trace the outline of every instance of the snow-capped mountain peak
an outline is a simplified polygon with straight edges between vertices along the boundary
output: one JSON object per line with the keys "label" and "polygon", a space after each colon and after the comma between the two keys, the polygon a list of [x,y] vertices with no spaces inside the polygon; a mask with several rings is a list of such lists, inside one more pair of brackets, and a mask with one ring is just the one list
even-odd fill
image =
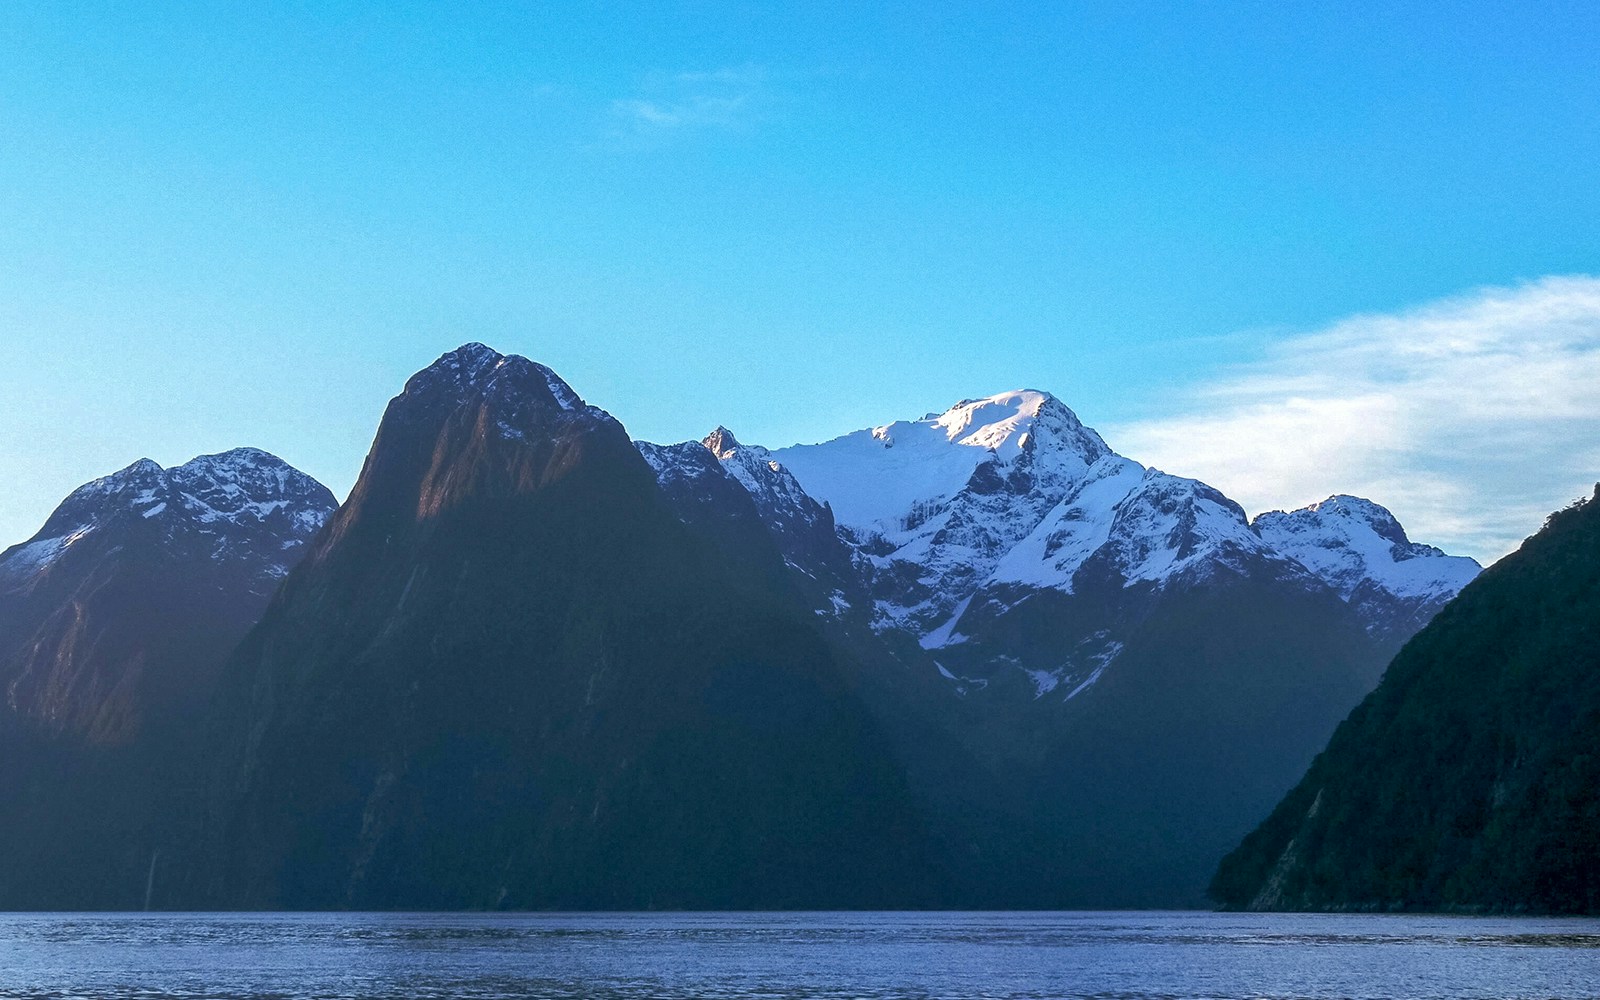
{"label": "snow-capped mountain peak", "polygon": [[87,483],[73,491],[63,503],[62,508],[72,508],[86,503],[91,504],[101,502],[104,497],[115,494],[127,489],[143,489],[160,479],[165,471],[159,464],[148,458],[141,458],[120,470]]}
{"label": "snow-capped mountain peak", "polygon": [[701,444],[708,450],[720,461],[725,461],[730,458],[740,450],[742,446],[729,429],[719,425],[702,440]]}
{"label": "snow-capped mountain peak", "polygon": [[[963,401],[941,412],[867,428],[818,444],[769,450],[740,443],[724,426],[707,435],[701,444],[753,499],[779,542],[815,532],[825,510],[837,524],[878,632],[900,634],[958,661],[984,645],[976,635],[1007,635],[1020,626],[999,624],[1016,609],[1054,607],[1061,601],[1155,602],[1197,588],[1261,585],[1347,604],[1379,641],[1408,636],[1479,571],[1476,564],[1409,541],[1395,517],[1377,503],[1338,495],[1300,511],[1265,515],[1252,522],[1240,505],[1205,483],[1157,470],[1116,454],[1060,400],[1048,393],[1023,389]],[[1027,672],[1077,677],[1092,652],[1101,671],[1116,657],[1107,640],[1079,637],[1088,653],[1072,646],[1072,669],[1028,662],[1020,650],[1005,651],[1002,659]],[[664,486],[682,481],[695,456],[647,450]],[[815,577],[804,554],[789,547],[792,565]],[[971,662],[962,669],[991,669]]]}
{"label": "snow-capped mountain peak", "polygon": [[169,470],[146,458],[75,489],[57,508],[33,538],[0,554],[0,586],[13,586],[31,580],[83,542],[103,535],[116,536],[132,526],[161,533],[168,539],[184,538],[210,549],[214,558],[228,558],[242,538],[250,559],[259,559],[263,575],[274,580],[285,574],[295,553],[321,526],[338,503],[324,486],[275,456],[256,448],[240,448],[216,454],[199,456]]}
{"label": "snow-capped mountain peak", "polygon": [[1470,557],[1450,556],[1432,546],[1412,542],[1390,511],[1372,501],[1348,495],[1338,495],[1297,510],[1261,513],[1252,524],[1265,542],[1299,562],[1363,613],[1369,628],[1387,627],[1396,600],[1428,617],[1476,576],[1482,567]]}
{"label": "snow-capped mountain peak", "polygon": [[1411,544],[1403,528],[1388,509],[1370,500],[1346,494],[1336,494],[1322,501],[1308,505],[1302,511],[1321,515],[1321,522],[1329,523],[1334,519],[1365,525],[1380,537],[1394,544],[1407,546]]}
{"label": "snow-capped mountain peak", "polygon": [[1025,449],[1032,438],[1048,437],[1052,444],[1065,447],[1091,463],[1110,451],[1096,433],[1084,426],[1072,411],[1051,394],[1036,390],[1022,389],[974,400],[964,400],[931,420],[932,424],[942,430],[949,442],[988,450],[1005,459],[1013,458]]}
{"label": "snow-capped mountain peak", "polygon": [[1085,483],[1095,465],[1113,454],[1101,438],[1053,395],[1035,390],[1018,390],[962,401],[941,413],[860,431],[821,444],[796,446],[771,453],[811,495],[830,504],[837,519],[886,579],[897,580],[895,595],[883,594],[878,603],[880,627],[928,630],[948,620],[962,600],[984,581],[1012,548],[1034,530],[1047,513]]}
{"label": "snow-capped mountain peak", "polygon": [[1014,477],[1058,492],[1081,477],[1091,465],[1111,452],[1102,439],[1053,395],[1033,390],[1018,390],[961,402],[943,412],[912,421],[900,421],[859,431],[816,445],[796,445],[773,453],[812,495],[830,503],[839,522],[859,532],[893,535],[909,530],[904,523],[909,512],[940,504],[970,487]]}

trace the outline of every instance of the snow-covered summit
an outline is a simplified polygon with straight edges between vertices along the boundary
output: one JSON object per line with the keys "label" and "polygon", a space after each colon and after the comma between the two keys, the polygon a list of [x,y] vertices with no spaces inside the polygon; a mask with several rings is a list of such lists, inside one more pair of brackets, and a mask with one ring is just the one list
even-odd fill
{"label": "snow-covered summit", "polygon": [[1052,395],[1032,390],[1018,390],[974,400],[964,400],[940,414],[864,429],[817,445],[795,445],[772,453],[812,495],[830,503],[839,522],[860,531],[892,535],[906,531],[907,513],[952,497],[971,484],[980,467],[988,466],[983,479],[1002,479],[1020,463],[1026,462],[1028,476],[1050,482],[1072,481],[1110,451],[1098,434],[1083,425],[1073,412]]}
{"label": "snow-covered summit", "polygon": [[168,539],[181,536],[204,543],[215,558],[225,558],[241,548],[265,554],[262,572],[274,578],[284,575],[292,561],[287,554],[309,541],[338,504],[327,488],[274,455],[255,448],[240,448],[197,458],[168,470],[146,458],[75,489],[54,511],[33,539],[0,553],[0,587],[14,586],[35,577],[77,546],[103,535],[114,537],[131,525],[143,531],[159,531]]}
{"label": "snow-covered summit", "polygon": [[1252,524],[1265,542],[1299,562],[1350,602],[1361,605],[1377,590],[1391,598],[1437,607],[1455,595],[1482,570],[1480,565],[1469,557],[1447,555],[1436,547],[1412,542],[1389,510],[1367,499],[1346,495],[1338,495],[1297,510],[1261,513]]}
{"label": "snow-covered summit", "polygon": [[1041,438],[1048,447],[1076,454],[1091,463],[1110,451],[1098,434],[1083,425],[1072,411],[1051,394],[1032,389],[1023,389],[974,400],[964,400],[933,419],[932,424],[943,431],[949,441],[966,446],[987,449],[1004,458],[1014,458],[1029,446],[1030,439]]}
{"label": "snow-covered summit", "polygon": [[771,453],[811,495],[829,504],[836,518],[876,568],[879,626],[925,632],[946,621],[1053,508],[1085,483],[1098,463],[1115,457],[1103,440],[1055,396],[1034,390],[1018,390],[960,402],[941,413],[866,429],[817,445],[794,446]]}

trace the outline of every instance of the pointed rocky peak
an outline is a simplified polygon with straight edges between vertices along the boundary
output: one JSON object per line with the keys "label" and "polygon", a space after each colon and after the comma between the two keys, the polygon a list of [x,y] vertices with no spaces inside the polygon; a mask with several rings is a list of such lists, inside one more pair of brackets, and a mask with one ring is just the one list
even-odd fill
{"label": "pointed rocky peak", "polygon": [[741,447],[740,443],[726,427],[719,425],[702,440],[703,446],[713,454],[719,461],[725,461],[732,457]]}
{"label": "pointed rocky peak", "polygon": [[162,466],[148,458],[140,458],[119,472],[112,474],[111,479],[136,478],[145,478],[155,475],[159,475],[163,470]]}
{"label": "pointed rocky peak", "polygon": [[445,354],[407,381],[404,391],[394,402],[398,414],[405,420],[430,419],[423,414],[437,414],[465,407],[487,406],[490,426],[506,439],[540,438],[576,422],[611,421],[609,414],[588,404],[553,370],[519,355],[503,355],[480,343],[470,343]]}
{"label": "pointed rocky peak", "polygon": [[798,521],[813,525],[821,515],[823,506],[807,493],[796,478],[765,447],[742,445],[725,426],[719,426],[702,440],[703,447],[752,497],[771,523]]}
{"label": "pointed rocky peak", "polygon": [[505,355],[473,342],[448,353],[412,377],[388,405],[362,471],[332,532],[342,537],[356,521],[393,516],[417,524],[474,499],[520,495],[539,490],[581,468],[632,466],[618,473],[649,486],[649,471],[621,424],[603,410],[588,404],[550,368],[518,355]]}
{"label": "pointed rocky peak", "polygon": [[792,483],[792,489],[799,490],[798,482],[793,482],[793,476],[774,459],[772,454],[766,447],[745,445],[738,441],[730,430],[720,425],[701,440],[701,445],[732,474],[754,490],[753,484],[747,481],[753,476],[760,478],[775,476]]}
{"label": "pointed rocky peak", "polygon": [[424,392],[441,388],[451,388],[460,391],[477,384],[505,360],[504,356],[483,344],[472,341],[444,354],[432,363],[412,376],[406,383],[405,393]]}
{"label": "pointed rocky peak", "polygon": [[152,502],[164,484],[165,470],[157,463],[147,458],[142,458],[116,472],[93,480],[72,491],[52,513],[41,532],[59,536],[71,534],[91,526],[110,512]]}
{"label": "pointed rocky peak", "polygon": [[122,469],[109,475],[101,477],[83,485],[73,492],[69,498],[111,495],[131,487],[138,488],[160,481],[165,471],[162,466],[148,458],[141,458]]}
{"label": "pointed rocky peak", "polygon": [[572,388],[551,369],[519,355],[503,355],[480,343],[470,343],[443,355],[432,364],[407,380],[404,396],[450,393],[458,397],[487,396],[497,393],[512,394],[520,391],[548,397],[555,406],[566,411],[584,408],[584,402]]}

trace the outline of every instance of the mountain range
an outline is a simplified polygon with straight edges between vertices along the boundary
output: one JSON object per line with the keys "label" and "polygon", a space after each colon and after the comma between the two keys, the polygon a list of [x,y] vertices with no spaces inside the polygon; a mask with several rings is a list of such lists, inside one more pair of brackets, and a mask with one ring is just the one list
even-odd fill
{"label": "mountain range", "polygon": [[1115,453],[1063,403],[1044,392],[1020,391],[960,403],[943,412],[863,430],[827,442],[774,450],[741,444],[723,427],[696,445],[641,446],[686,523],[731,523],[729,510],[708,517],[708,498],[740,485],[819,617],[871,662],[896,665],[865,688],[880,694],[879,712],[910,731],[900,750],[937,815],[971,899],[984,905],[1196,905],[1215,860],[1296,780],[1343,716],[1376,681],[1395,650],[1480,570],[1474,561],[1411,542],[1389,512],[1366,500],[1339,495],[1298,511],[1248,518],[1240,507],[1206,484],[1149,469]]}
{"label": "mountain range", "polygon": [[815,444],[765,450],[719,427],[699,443],[640,443],[546,367],[470,343],[416,374],[387,408],[358,482],[344,503],[276,458],[246,448],[165,471],[146,461],[73,492],[33,539],[0,553],[0,735],[13,762],[0,784],[12,822],[0,840],[0,906],[611,908],[1196,905],[1219,858],[1296,782],[1342,718],[1376,685],[1389,658],[1479,572],[1478,564],[1414,542],[1382,506],[1349,495],[1254,518],[1214,488],[1122,458],[1053,395],[1009,392]]}

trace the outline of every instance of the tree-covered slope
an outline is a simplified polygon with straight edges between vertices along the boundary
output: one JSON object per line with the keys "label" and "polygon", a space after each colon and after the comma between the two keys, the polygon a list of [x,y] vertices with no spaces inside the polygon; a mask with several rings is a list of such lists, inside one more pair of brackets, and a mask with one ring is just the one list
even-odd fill
{"label": "tree-covered slope", "polygon": [[1398,654],[1379,687],[1343,723],[1304,779],[1219,867],[1211,893],[1227,907],[1265,909],[1445,909],[1600,913],[1600,493],[1595,498],[1552,515],[1542,530],[1470,585]]}

